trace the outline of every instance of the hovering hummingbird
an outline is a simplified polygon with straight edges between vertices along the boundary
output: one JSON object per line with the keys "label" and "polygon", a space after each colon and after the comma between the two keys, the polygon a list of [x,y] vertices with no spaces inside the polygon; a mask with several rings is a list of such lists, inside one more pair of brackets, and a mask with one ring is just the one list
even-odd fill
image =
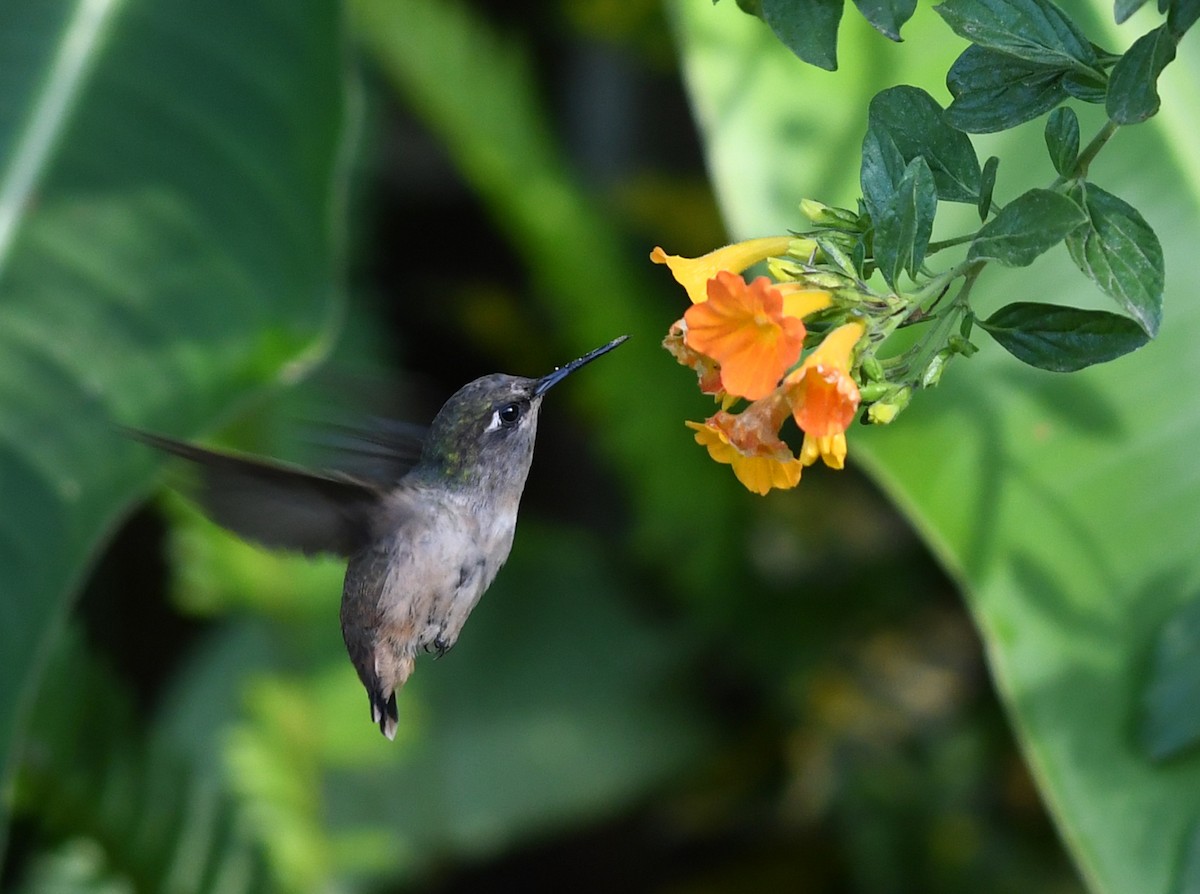
{"label": "hovering hummingbird", "polygon": [[143,442],[196,463],[201,468],[198,501],[213,520],[246,539],[268,547],[338,555],[348,558],[340,615],[345,646],[369,697],[372,719],[390,740],[395,736],[398,719],[396,693],[412,673],[418,652],[433,652],[440,657],[454,645],[467,618],[508,557],[514,536],[518,507],[532,459],[539,410],[545,393],[574,371],[626,341],[624,335],[538,379],[493,373],[466,384],[447,400],[434,419],[415,463],[400,475],[382,483],[335,472],[315,472],[272,461],[235,456],[137,430],[130,433]]}

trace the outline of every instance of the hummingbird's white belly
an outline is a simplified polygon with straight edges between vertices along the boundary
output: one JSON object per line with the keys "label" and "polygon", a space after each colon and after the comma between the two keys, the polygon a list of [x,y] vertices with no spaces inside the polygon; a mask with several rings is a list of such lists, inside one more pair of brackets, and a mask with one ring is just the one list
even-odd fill
{"label": "hummingbird's white belly", "polygon": [[509,554],[514,538],[517,511],[515,500],[511,506],[493,506],[484,511],[460,494],[449,493],[424,503],[421,522],[403,526],[390,546],[391,560],[379,595],[385,627],[391,630],[412,655],[421,650],[442,653],[454,645],[472,609],[494,580]]}

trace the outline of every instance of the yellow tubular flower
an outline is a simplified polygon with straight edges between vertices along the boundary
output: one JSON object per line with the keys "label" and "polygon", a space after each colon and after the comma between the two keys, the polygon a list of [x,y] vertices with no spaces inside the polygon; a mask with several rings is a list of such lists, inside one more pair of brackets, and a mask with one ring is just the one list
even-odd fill
{"label": "yellow tubular flower", "polygon": [[810,288],[799,282],[776,283],[775,287],[783,296],[782,312],[784,316],[802,318],[832,306],[832,296],[830,292],[823,290]]}
{"label": "yellow tubular flower", "polygon": [[792,236],[775,236],[753,239],[725,246],[697,258],[686,258],[675,255],[669,255],[660,247],[654,247],[649,259],[656,264],[666,264],[675,278],[685,289],[693,304],[702,303],[707,300],[707,283],[721,271],[740,273],[754,264],[774,256],[785,254],[793,240]]}

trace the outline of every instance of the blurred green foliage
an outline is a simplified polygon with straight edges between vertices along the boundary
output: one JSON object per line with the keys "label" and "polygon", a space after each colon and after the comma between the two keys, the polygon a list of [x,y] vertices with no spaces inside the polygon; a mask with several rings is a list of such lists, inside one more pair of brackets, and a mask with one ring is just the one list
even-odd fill
{"label": "blurred green foliage", "polygon": [[[952,586],[877,491],[854,472],[808,476],[799,493],[754,499],[694,447],[682,422],[709,409],[657,345],[681,300],[644,257],[654,242],[696,253],[723,240],[657,3],[578,0],[532,5],[380,0],[192,4],[184,0],[81,4],[18,0],[0,9],[6,75],[0,81],[0,198],[13,186],[13,156],[46,101],[39,78],[68,33],[90,35],[54,137],[41,154],[0,250],[0,736],[13,765],[11,836],[0,883],[14,891],[749,890],[984,892],[1078,890],[986,679],[979,642]],[[401,734],[390,744],[376,733],[336,629],[340,566],[263,554],[221,533],[173,496],[129,518],[156,471],[148,454],[113,435],[112,423],[218,437],[248,450],[302,457],[294,424],[328,404],[421,417],[466,379],[497,369],[534,376],[624,331],[635,335],[613,362],[572,379],[546,410],[513,557],[447,658],[423,661],[401,699]],[[805,69],[760,51],[771,35],[730,4],[670,8],[724,217],[734,236],[794,227],[801,195],[839,202],[857,182],[856,150],[872,89],[898,81],[923,42],[898,47],[845,23],[839,74],[804,86]],[[1048,709],[1029,714],[1011,664],[1032,649],[997,617],[997,539],[980,504],[1039,467],[979,453],[1033,443],[1028,414],[991,433],[968,408],[1017,391],[1052,425],[1065,399],[1045,381],[996,364],[964,363],[960,385],[882,436],[851,442],[852,463],[866,456],[968,590],[1034,756]],[[1117,442],[1109,404],[1086,388],[1063,415],[1093,441]],[[1066,686],[1048,710],[1081,722]],[[285,392],[325,352],[329,370]],[[1074,610],[1050,621],[1094,628]],[[1039,627],[1038,649],[1062,644]]]}

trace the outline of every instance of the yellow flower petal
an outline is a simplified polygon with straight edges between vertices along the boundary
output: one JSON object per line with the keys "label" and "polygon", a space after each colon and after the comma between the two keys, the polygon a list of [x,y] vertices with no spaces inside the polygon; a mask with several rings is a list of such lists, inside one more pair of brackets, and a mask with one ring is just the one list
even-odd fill
{"label": "yellow flower petal", "polygon": [[721,271],[740,273],[754,264],[771,257],[785,254],[793,240],[792,236],[774,236],[747,240],[722,247],[697,258],[687,258],[676,255],[669,255],[660,247],[656,246],[650,254],[650,260],[657,264],[666,264],[675,278],[685,289],[693,304],[702,303],[707,300],[707,283]]}

